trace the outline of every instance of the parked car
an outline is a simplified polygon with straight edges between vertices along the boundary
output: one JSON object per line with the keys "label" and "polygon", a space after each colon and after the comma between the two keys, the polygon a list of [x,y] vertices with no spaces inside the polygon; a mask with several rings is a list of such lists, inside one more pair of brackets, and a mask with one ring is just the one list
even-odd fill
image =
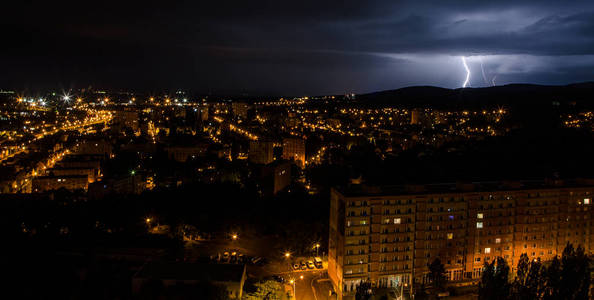
{"label": "parked car", "polygon": [[316,268],[321,269],[323,268],[323,262],[321,258],[317,257],[315,257],[314,260],[314,264]]}
{"label": "parked car", "polygon": [[221,259],[225,262],[227,262],[228,261],[230,256],[229,253],[230,252],[225,251],[223,254],[223,259]]}
{"label": "parked car", "polygon": [[293,269],[295,270],[299,270],[300,268],[300,264],[299,263],[295,263],[294,265],[293,263]]}
{"label": "parked car", "polygon": [[272,276],[274,280],[278,282],[283,283],[285,282],[285,279],[283,277],[276,275],[274,275]]}
{"label": "parked car", "polygon": [[304,262],[302,261],[300,262],[301,270],[306,270],[307,268],[307,264]]}
{"label": "parked car", "polygon": [[313,261],[309,260],[311,261],[307,261],[307,268],[310,269],[314,269],[315,267]]}

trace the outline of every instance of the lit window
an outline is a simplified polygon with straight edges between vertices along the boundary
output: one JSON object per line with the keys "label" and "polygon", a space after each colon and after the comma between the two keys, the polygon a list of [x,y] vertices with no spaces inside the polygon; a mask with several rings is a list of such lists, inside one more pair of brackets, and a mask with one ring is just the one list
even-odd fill
{"label": "lit window", "polygon": [[496,245],[497,244],[501,243],[501,239],[500,238],[496,238],[495,241]]}
{"label": "lit window", "polygon": [[447,239],[453,239],[453,233],[447,233]]}
{"label": "lit window", "polygon": [[590,204],[590,198],[584,198],[584,204],[586,205]]}
{"label": "lit window", "polygon": [[485,254],[490,254],[491,252],[491,248],[485,248],[484,250]]}
{"label": "lit window", "polygon": [[386,224],[388,224],[390,221],[389,217],[388,219],[385,219],[384,222]]}
{"label": "lit window", "polygon": [[361,220],[360,223],[360,225],[366,225],[366,220]]}
{"label": "lit window", "polygon": [[349,221],[351,220],[347,221],[347,227],[350,227],[351,225],[351,221]]}
{"label": "lit window", "polygon": [[394,224],[401,224],[401,218],[394,218]]}
{"label": "lit window", "polygon": [[477,216],[478,219],[483,219],[483,213],[478,213]]}
{"label": "lit window", "polygon": [[476,224],[476,228],[483,228],[483,222],[477,222]]}

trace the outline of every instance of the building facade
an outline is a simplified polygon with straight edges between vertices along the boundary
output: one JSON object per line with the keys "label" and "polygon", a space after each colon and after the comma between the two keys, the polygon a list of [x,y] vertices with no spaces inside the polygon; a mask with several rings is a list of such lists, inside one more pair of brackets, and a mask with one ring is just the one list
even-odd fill
{"label": "building facade", "polygon": [[306,155],[305,146],[305,140],[300,138],[283,138],[283,149],[282,158],[288,160],[294,160],[297,165],[302,169],[305,165],[305,159]]}
{"label": "building facade", "polygon": [[250,162],[257,164],[268,164],[274,161],[273,153],[274,147],[274,143],[271,141],[255,140],[251,140],[249,146],[249,150],[248,157]]}
{"label": "building facade", "polygon": [[32,192],[37,193],[64,188],[68,190],[87,190],[89,183],[88,179],[88,175],[65,175],[61,176],[41,176],[33,178],[32,187]]}
{"label": "building facade", "polygon": [[594,248],[594,225],[591,208],[594,192],[594,180],[582,180],[573,182],[538,182],[486,183],[368,188],[333,189],[331,193],[329,248],[329,276],[340,298],[354,294],[357,285],[364,281],[369,281],[376,287],[412,288],[415,284],[427,283],[428,264],[438,257],[444,264],[449,281],[462,284],[480,279],[483,264],[499,256],[504,258],[512,267],[516,266],[521,254],[525,253],[532,259],[549,260],[561,254],[567,243],[571,243],[575,246],[582,245],[589,254]]}
{"label": "building facade", "polygon": [[234,116],[241,119],[247,119],[248,114],[249,106],[247,103],[243,102],[233,102],[232,105],[232,111]]}
{"label": "building facade", "polygon": [[168,154],[168,158],[173,159],[179,162],[185,162],[189,159],[193,159],[202,155],[206,154],[209,144],[197,144],[199,145],[185,146],[174,146],[166,147],[165,150]]}

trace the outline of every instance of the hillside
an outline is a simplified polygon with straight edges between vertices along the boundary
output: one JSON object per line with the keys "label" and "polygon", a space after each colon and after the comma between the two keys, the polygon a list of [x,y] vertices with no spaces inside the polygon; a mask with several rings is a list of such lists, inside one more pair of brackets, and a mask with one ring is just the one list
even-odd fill
{"label": "hillside", "polygon": [[428,86],[417,86],[358,95],[358,101],[363,104],[380,105],[424,106],[438,107],[475,108],[495,106],[520,107],[535,106],[551,106],[555,101],[564,106],[594,107],[594,82],[586,82],[561,86],[554,86],[523,84],[513,84],[501,86],[478,88],[465,88],[451,89]]}

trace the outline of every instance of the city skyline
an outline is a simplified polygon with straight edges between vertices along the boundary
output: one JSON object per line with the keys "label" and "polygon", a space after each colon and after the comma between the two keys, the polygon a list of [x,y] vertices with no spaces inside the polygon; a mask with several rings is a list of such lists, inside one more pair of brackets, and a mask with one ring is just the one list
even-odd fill
{"label": "city skyline", "polygon": [[445,0],[407,1],[370,0],[322,1],[15,1],[4,5],[0,28],[0,228],[6,294],[22,299],[379,300],[558,300],[592,300],[594,293],[594,70],[594,2]]}

